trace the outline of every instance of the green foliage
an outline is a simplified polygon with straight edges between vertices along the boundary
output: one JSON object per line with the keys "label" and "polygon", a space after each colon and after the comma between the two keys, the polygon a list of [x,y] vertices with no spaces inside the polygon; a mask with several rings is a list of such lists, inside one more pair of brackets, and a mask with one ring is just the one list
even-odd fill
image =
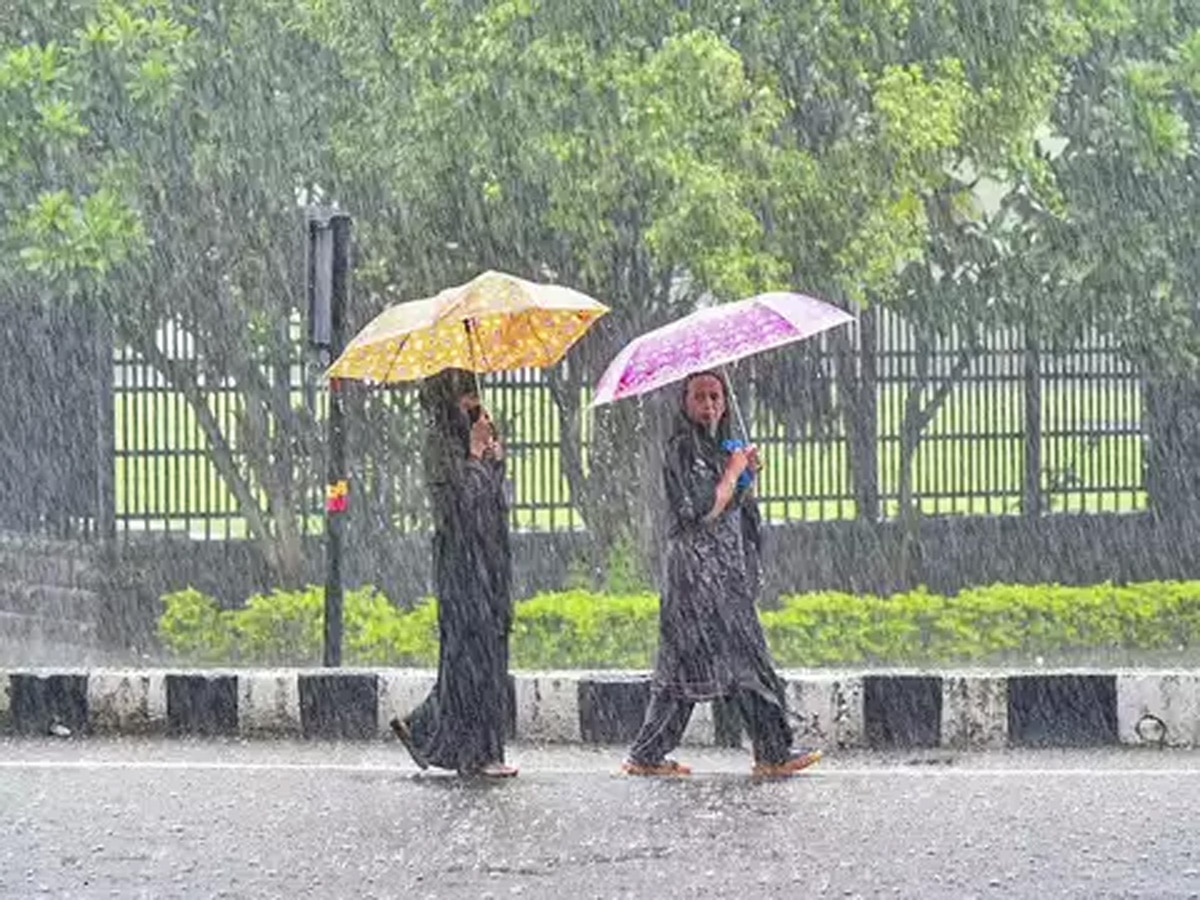
{"label": "green foliage", "polygon": [[[950,598],[918,590],[883,598],[825,591],[787,598],[779,609],[762,613],[762,626],[779,665],[786,667],[925,665],[1070,660],[1098,654],[1145,654],[1177,652],[1200,645],[1200,582],[1152,582],[1121,586],[1103,584],[1083,587],[995,585],[970,589]],[[517,669],[645,669],[651,665],[657,637],[658,598],[648,593],[602,594],[574,590],[539,595],[518,603],[511,641],[512,666]],[[213,600],[191,589],[166,596],[158,632],[169,652],[187,662],[313,665],[320,660],[323,600],[321,587],[297,592],[279,591],[251,598],[241,610],[221,611]],[[431,600],[406,611],[397,608],[371,587],[346,593],[345,661],[351,665],[434,666],[437,658],[437,604]]]}
{"label": "green foliage", "polygon": [[605,578],[604,589],[607,594],[622,595],[645,593],[653,587],[645,569],[644,561],[630,531],[625,529],[620,535],[610,551],[604,572]]}
{"label": "green foliage", "polygon": [[646,570],[646,562],[632,534],[632,529],[625,527],[618,532],[606,554],[606,561],[599,572],[591,570],[589,555],[585,553],[578,555],[570,562],[563,586],[565,591],[570,592],[598,590],[607,595],[622,595],[641,594],[652,590],[652,580]]}
{"label": "green foliage", "polygon": [[1130,653],[1179,650],[1200,642],[1200,582],[1152,582],[1119,587],[1107,584],[1084,587],[995,585],[970,589],[948,598],[918,590],[885,598],[829,593],[789,598],[780,610],[762,614],[764,629],[781,664],[801,666],[846,665],[928,665],[1045,658],[1070,659],[1092,653]]}
{"label": "green foliage", "polygon": [[[136,156],[136,148],[161,132],[155,121],[172,113],[194,61],[192,33],[165,5],[133,7],[111,0],[77,4],[53,23],[57,39],[33,44],[0,30],[0,107],[7,123],[0,146],[0,249],[12,248],[23,265],[43,282],[70,289],[84,276],[98,284],[123,263],[147,248],[147,236],[138,191],[144,178],[130,178],[122,163]],[[31,8],[19,8],[13,18],[39,34],[47,31]],[[126,137],[137,132],[136,142]]]}
{"label": "green foliage", "polygon": [[110,188],[102,188],[86,197],[72,198],[65,190],[42,194],[27,210],[16,231],[30,241],[20,252],[20,257],[30,271],[44,274],[53,278],[84,271],[102,274],[137,251],[144,236],[142,225],[135,213],[124,205]]}
{"label": "green foliage", "polygon": [[[191,589],[164,596],[165,610],[157,625],[160,639],[172,654],[188,661],[207,664],[224,663],[260,665],[315,665],[321,661],[324,612],[324,588],[313,586],[301,591],[278,591],[251,597],[242,609],[221,610],[215,600]],[[367,665],[433,665],[436,661],[437,629],[435,604],[423,604],[408,612],[401,612],[371,586],[347,592],[344,598],[344,652],[347,663]]]}
{"label": "green foliage", "polygon": [[512,665],[516,668],[544,669],[551,668],[643,668],[649,665],[657,640],[657,599],[649,594],[617,595],[599,595],[583,591],[538,595],[517,605],[511,644]]}
{"label": "green foliage", "polygon": [[[0,16],[0,256],[14,301],[91,298],[110,311],[118,338],[144,356],[194,409],[205,446],[282,584],[301,578],[300,512],[317,430],[309,410],[272,387],[291,350],[285,324],[302,304],[299,202],[335,200],[356,217],[356,295],[368,303],[427,294],[489,266],[576,284],[608,301],[614,312],[548,379],[560,383],[560,443],[581,461],[563,471],[589,530],[607,540],[643,496],[630,413],[600,411],[585,455],[580,393],[629,336],[687,310],[702,292],[722,299],[782,285],[894,307],[922,333],[915,364],[931,373],[932,336],[1030,323],[1043,346],[1070,346],[1087,322],[1162,371],[1200,360],[1193,306],[1200,275],[1197,146],[1200,28],[1196,4],[1140,0],[810,0],[806,2],[594,3],[577,0],[395,0],[238,0],[9,0]],[[905,407],[912,448],[946,394],[931,375]],[[160,352],[154,337],[168,321],[196,343],[186,366]],[[239,417],[212,417],[204,385],[235,385]],[[875,457],[852,453],[850,465],[874,468]]]}
{"label": "green foliage", "polygon": [[229,614],[222,611],[214,600],[194,589],[190,588],[167,595],[163,598],[165,609],[159,620],[158,627],[159,638],[175,655],[193,662],[204,664],[232,661],[233,633],[229,620]]}
{"label": "green foliage", "polygon": [[[176,0],[14,0],[0,14],[0,252],[5,290],[0,302],[98,304],[108,316],[119,345],[132,347],[192,407],[199,439],[254,536],[261,541],[278,584],[300,583],[300,484],[312,483],[311,452],[303,452],[316,428],[312,412],[274,389],[271,368],[293,358],[289,322],[297,305],[302,256],[300,199],[339,189],[326,123],[339,101],[321,49],[285,28],[270,0],[180,2]],[[165,327],[187,333],[189,364],[180,366],[156,337]],[[227,384],[237,416],[212,415],[211,385]]]}

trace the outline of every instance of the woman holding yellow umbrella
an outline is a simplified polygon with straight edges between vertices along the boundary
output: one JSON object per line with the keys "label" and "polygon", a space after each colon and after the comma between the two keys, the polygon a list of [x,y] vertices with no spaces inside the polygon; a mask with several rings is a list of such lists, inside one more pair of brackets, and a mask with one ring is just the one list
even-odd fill
{"label": "woman holding yellow umbrella", "polygon": [[539,284],[489,271],[470,282],[427,299],[393,306],[365,327],[329,370],[329,376],[381,383],[422,380],[421,403],[427,418],[426,477],[434,519],[433,568],[439,620],[438,682],[425,701],[405,717],[392,720],[391,727],[419,766],[451,769],[468,776],[511,777],[518,771],[504,761],[504,736],[508,715],[508,638],[512,622],[511,569],[503,447],[479,392],[480,373],[555,365],[607,308],[589,297],[561,286]]}
{"label": "woman holding yellow umbrella", "polygon": [[517,770],[505,762],[504,743],[508,698],[508,639],[512,622],[511,565],[503,451],[487,410],[480,403],[472,373],[452,368],[423,382],[420,400],[427,417],[426,480],[433,516],[433,570],[439,606],[439,673],[437,686],[407,718],[391,720],[391,728],[421,768],[433,765],[467,774],[500,777],[514,776]]}

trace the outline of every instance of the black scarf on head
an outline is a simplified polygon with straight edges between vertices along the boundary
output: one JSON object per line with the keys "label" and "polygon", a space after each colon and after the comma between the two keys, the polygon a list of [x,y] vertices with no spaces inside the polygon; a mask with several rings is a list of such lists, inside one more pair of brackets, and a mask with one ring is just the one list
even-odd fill
{"label": "black scarf on head", "polygon": [[[719,472],[723,471],[729,454],[724,445],[733,436],[730,411],[731,403],[731,388],[727,379],[719,372],[707,371],[692,374],[685,380],[672,441],[691,441],[695,453]],[[725,390],[726,408],[713,431],[695,423],[687,416],[686,405],[688,387],[694,379],[705,375],[713,377],[720,381]],[[755,500],[740,489],[736,496],[736,502],[741,508],[741,526],[748,550],[756,554],[761,551],[762,541],[761,515]],[[757,560],[753,565],[757,573]]]}
{"label": "black scarf on head", "polygon": [[423,380],[419,393],[419,400],[426,419],[426,456],[425,463],[427,484],[439,484],[448,480],[455,460],[465,459],[469,455],[471,425],[469,417],[458,405],[463,395],[475,390],[475,381],[471,373],[456,369],[449,369]]}

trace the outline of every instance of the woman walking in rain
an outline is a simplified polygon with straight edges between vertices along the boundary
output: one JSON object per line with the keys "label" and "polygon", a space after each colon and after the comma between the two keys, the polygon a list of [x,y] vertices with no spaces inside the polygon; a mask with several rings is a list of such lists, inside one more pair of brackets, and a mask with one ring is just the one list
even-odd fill
{"label": "woman walking in rain", "polygon": [[471,373],[453,369],[425,381],[420,398],[428,419],[426,474],[434,520],[433,561],[440,639],[437,683],[425,701],[405,719],[393,719],[390,726],[420,767],[436,766],[468,775],[511,778],[518,771],[504,762],[504,740],[508,707],[508,638],[512,623],[511,568],[507,501],[505,497],[503,452],[487,410],[481,405]]}
{"label": "woman walking in rain", "polygon": [[793,734],[787,722],[785,684],[775,671],[755,609],[759,534],[757,505],[745,474],[759,468],[755,449],[729,448],[730,431],[725,382],[716,373],[699,373],[687,378],[675,430],[667,445],[664,469],[669,516],[667,552],[667,581],[660,605],[659,649],[647,714],[622,769],[630,775],[687,775],[690,769],[666,756],[679,745],[695,703],[720,698],[734,698],[741,712],[753,744],[754,774],[762,776],[789,775],[818,761],[820,752],[793,749]]}

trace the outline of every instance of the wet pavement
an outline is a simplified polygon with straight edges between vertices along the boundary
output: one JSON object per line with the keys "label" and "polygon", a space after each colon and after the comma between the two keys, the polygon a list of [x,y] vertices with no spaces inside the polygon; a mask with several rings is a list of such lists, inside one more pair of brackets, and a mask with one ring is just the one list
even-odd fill
{"label": "wet pavement", "polygon": [[810,773],[788,781],[752,781],[744,752],[686,750],[679,755],[698,768],[691,779],[645,780],[619,776],[620,749],[513,747],[511,758],[523,767],[518,780],[490,783],[418,773],[395,745],[147,741],[0,741],[0,898],[345,897],[361,898],[858,897],[966,898],[971,897],[1200,898],[1200,753],[1142,751],[1080,752],[843,754],[828,759]]}

